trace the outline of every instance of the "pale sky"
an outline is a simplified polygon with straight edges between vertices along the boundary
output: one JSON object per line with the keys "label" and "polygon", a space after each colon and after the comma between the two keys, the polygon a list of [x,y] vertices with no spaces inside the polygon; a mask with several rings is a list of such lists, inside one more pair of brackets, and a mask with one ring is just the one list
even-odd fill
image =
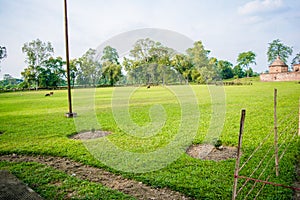
{"label": "pale sky", "polygon": [[[201,40],[206,48],[212,52],[208,55],[223,60],[227,60],[235,65],[238,54],[245,51],[255,51],[257,65],[251,67],[257,72],[267,71],[268,67],[266,52],[269,43],[278,38],[285,44],[293,47],[293,53],[287,64],[290,65],[292,59],[300,50],[300,0],[294,0],[68,0],[69,37],[70,53],[71,58],[79,58],[90,48],[96,49],[99,45],[116,35],[129,31],[145,28],[154,28],[171,30],[182,34],[195,41]],[[26,67],[25,56],[21,49],[24,44],[38,38],[44,42],[51,42],[55,52],[54,56],[61,56],[65,59],[63,0],[0,0],[0,45],[7,48],[8,56],[0,64],[1,68],[0,79],[7,73],[15,77],[21,77],[20,73]]]}

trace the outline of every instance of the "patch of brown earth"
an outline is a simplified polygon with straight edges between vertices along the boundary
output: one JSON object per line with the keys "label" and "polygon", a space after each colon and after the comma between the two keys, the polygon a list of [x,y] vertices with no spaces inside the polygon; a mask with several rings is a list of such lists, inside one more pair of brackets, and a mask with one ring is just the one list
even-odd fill
{"label": "patch of brown earth", "polygon": [[96,131],[87,131],[78,133],[71,136],[69,137],[72,139],[79,140],[83,140],[94,139],[106,136],[107,135],[111,134],[111,132],[98,130],[94,130]]}
{"label": "patch of brown earth", "polygon": [[113,189],[118,190],[124,193],[132,196],[138,199],[150,199],[161,200],[170,199],[174,200],[185,199],[189,199],[189,198],[178,192],[173,191],[167,188],[153,188],[142,183],[134,180],[130,180],[123,177],[104,170],[98,168],[85,165],[78,162],[73,161],[66,158],[46,156],[30,156],[11,154],[13,155],[4,155],[0,156],[0,161],[19,162],[36,162],[44,164],[52,167],[56,169],[64,172],[72,176],[75,176],[81,179],[99,183],[103,185]]}
{"label": "patch of brown earth", "polygon": [[214,145],[206,144],[199,144],[195,145],[191,145],[189,148],[188,147],[187,154],[194,158],[196,158],[204,160],[210,160],[219,161],[228,159],[232,158],[236,158],[237,154],[237,148],[235,147],[229,147],[225,146],[218,149],[213,146]]}

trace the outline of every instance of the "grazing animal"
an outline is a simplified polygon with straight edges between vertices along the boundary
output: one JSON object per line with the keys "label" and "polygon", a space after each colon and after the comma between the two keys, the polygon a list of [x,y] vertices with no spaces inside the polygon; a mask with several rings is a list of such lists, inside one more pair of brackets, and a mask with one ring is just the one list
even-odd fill
{"label": "grazing animal", "polygon": [[50,96],[50,94],[48,93],[46,94],[44,95],[46,96]]}
{"label": "grazing animal", "polygon": [[147,89],[151,88],[150,87],[150,85],[147,85]]}

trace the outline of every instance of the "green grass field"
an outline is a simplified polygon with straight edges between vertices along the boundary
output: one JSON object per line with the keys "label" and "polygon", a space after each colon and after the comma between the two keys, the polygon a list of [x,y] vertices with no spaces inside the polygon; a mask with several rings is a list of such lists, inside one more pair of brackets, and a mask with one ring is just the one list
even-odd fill
{"label": "green grass field", "polygon": [[[84,124],[78,128],[73,119],[65,118],[64,113],[68,112],[67,91],[54,91],[54,95],[50,97],[44,97],[45,91],[31,91],[29,92],[13,92],[0,94],[0,149],[0,154],[8,154],[12,153],[21,154],[63,156],[90,165],[104,168],[115,173],[119,173],[125,177],[134,179],[155,187],[167,187],[197,199],[230,199],[232,194],[233,176],[235,164],[235,158],[223,161],[206,161],[192,158],[184,153],[176,161],[159,170],[145,173],[132,173],[119,171],[105,165],[93,157],[82,142],[67,138],[78,131],[91,128]],[[297,131],[300,89],[300,84],[293,82],[269,83],[253,82],[252,86],[228,86],[224,87],[226,98],[226,115],[223,129],[219,134],[224,146],[237,146],[241,108],[246,110],[245,132],[243,138],[243,153],[242,162],[244,162],[253,151],[273,128],[273,96],[274,88],[278,89],[278,120],[279,130],[282,134],[278,141],[281,146],[279,152],[282,153],[287,145],[288,147],[280,163],[280,177],[275,177],[273,172],[269,180],[286,185],[292,185],[295,177],[294,167],[300,152],[299,137],[291,139],[290,135]],[[116,123],[112,110],[112,102],[113,88],[97,88],[95,95],[95,111],[99,125],[94,127],[113,132],[107,137],[121,148],[131,152],[142,153],[152,152],[168,144],[178,132],[181,119],[181,106],[175,96],[166,88],[157,86],[150,89],[142,88],[137,89],[131,97],[129,110],[131,119],[137,124],[142,126],[150,122],[149,109],[155,104],[160,104],[166,113],[166,120],[161,129],[156,135],[141,139],[125,133]],[[193,85],[192,88],[197,98],[200,114],[199,127],[193,142],[194,144],[203,143],[208,132],[212,114],[212,108],[210,94],[206,85]],[[258,199],[291,199],[293,191],[279,187],[266,186]],[[258,163],[272,146],[272,139],[267,142],[240,173],[246,176],[250,175]],[[24,174],[19,177],[28,181],[36,181],[26,177],[27,164],[15,165],[0,161],[0,168],[9,168],[13,173],[17,169],[24,168]],[[46,188],[42,190],[45,198],[51,199],[54,194],[49,191],[57,189]],[[107,189],[103,189],[105,195],[116,195],[116,198],[126,198],[121,195]],[[269,166],[261,178],[265,179],[273,168]],[[87,190],[93,190],[94,185],[86,184]],[[50,178],[57,175],[50,170],[49,174]],[[252,177],[256,177],[262,172],[258,170]],[[261,188],[257,186],[254,190],[254,195]],[[78,121],[83,119],[79,112]],[[65,187],[75,187],[67,183]],[[39,165],[34,165],[34,169],[39,168]],[[246,188],[247,192],[253,184]],[[84,190],[78,186],[78,190]],[[43,175],[38,177],[43,179]],[[73,180],[78,184],[78,180]],[[88,118],[84,120],[89,122]]]}

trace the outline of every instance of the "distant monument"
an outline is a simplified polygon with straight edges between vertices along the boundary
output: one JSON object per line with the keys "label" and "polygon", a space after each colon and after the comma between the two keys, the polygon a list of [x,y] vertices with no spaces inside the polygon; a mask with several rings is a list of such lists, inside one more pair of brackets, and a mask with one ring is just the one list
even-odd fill
{"label": "distant monument", "polygon": [[297,64],[293,65],[293,71],[291,72],[288,71],[288,65],[287,65],[281,60],[279,56],[277,56],[277,57],[274,61],[269,67],[269,73],[265,73],[260,75],[260,80],[263,81],[267,82],[268,81],[300,81],[300,64]]}

